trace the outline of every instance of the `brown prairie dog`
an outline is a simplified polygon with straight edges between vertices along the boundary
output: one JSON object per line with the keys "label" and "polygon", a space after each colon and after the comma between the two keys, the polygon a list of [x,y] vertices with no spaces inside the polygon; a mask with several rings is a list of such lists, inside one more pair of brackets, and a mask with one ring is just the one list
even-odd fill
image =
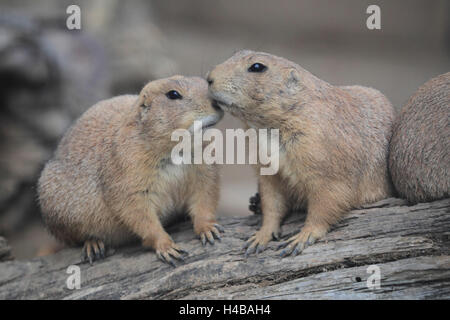
{"label": "brown prairie dog", "polygon": [[182,259],[183,250],[175,243],[163,227],[179,213],[188,212],[193,222],[194,230],[204,243],[208,240],[213,243],[214,236],[218,237],[223,228],[216,223],[215,212],[219,198],[218,181],[219,176],[218,167],[214,165],[173,165],[170,160],[171,150],[177,142],[170,139],[174,129],[190,129],[194,121],[199,120],[207,127],[221,120],[223,112],[208,100],[207,83],[202,78],[175,76],[148,83],[138,95],[124,95],[99,102],[84,113],[61,140],[53,158],[46,164],[38,183],[38,194],[44,220],[51,233],[60,240],[70,245],[84,244],[83,252],[90,262],[104,256],[106,246],[116,246],[140,239],[144,247],[153,248],[160,259],[174,265],[173,258]]}
{"label": "brown prairie dog", "polygon": [[392,138],[390,143],[389,162],[389,167],[393,183],[400,196],[407,199],[411,203],[425,202],[450,197],[450,72],[433,78],[420,87],[411,97],[402,109],[394,124]]}
{"label": "brown prairie dog", "polygon": [[301,231],[286,242],[282,255],[296,254],[325,235],[331,226],[350,209],[388,197],[392,191],[387,168],[387,153],[394,113],[393,107],[386,97],[374,89],[358,86],[333,86],[319,79],[293,62],[269,54],[244,50],[212,69],[208,77],[210,95],[224,109],[254,128],[279,128],[280,140],[279,172],[274,175],[260,175],[259,188],[263,218],[262,226],[258,232],[248,240],[246,255],[264,250],[268,242],[279,235],[282,219],[289,210],[307,208],[307,216],[305,224]]}

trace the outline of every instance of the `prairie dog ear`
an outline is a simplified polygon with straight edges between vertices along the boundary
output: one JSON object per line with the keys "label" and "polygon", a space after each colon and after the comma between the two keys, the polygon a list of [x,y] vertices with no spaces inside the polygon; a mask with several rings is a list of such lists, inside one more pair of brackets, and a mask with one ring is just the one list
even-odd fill
{"label": "prairie dog ear", "polygon": [[138,106],[146,109],[151,107],[152,100],[146,92],[141,92],[138,98],[137,105],[138,103]]}
{"label": "prairie dog ear", "polygon": [[300,75],[296,69],[292,68],[291,68],[287,70],[286,75],[286,85],[289,89],[293,89],[297,87],[298,87],[300,79]]}

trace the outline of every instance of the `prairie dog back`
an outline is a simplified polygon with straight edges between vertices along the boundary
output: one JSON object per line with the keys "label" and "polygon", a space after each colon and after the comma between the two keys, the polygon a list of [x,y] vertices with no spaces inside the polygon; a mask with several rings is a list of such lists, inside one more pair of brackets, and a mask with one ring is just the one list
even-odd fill
{"label": "prairie dog back", "polygon": [[448,197],[450,193],[450,72],[438,76],[430,80],[420,87],[410,98],[401,111],[395,122],[390,147],[389,166],[394,185],[400,196],[407,199],[411,203],[426,202]]}

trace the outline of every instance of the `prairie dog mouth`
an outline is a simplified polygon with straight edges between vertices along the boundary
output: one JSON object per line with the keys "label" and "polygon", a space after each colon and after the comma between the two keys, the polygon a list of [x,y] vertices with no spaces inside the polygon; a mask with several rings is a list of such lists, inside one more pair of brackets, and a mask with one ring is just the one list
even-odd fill
{"label": "prairie dog mouth", "polygon": [[222,109],[230,107],[232,104],[224,95],[218,92],[211,92],[210,90],[210,97],[213,101],[213,105],[216,105]]}
{"label": "prairie dog mouth", "polygon": [[208,128],[213,126],[221,120],[223,116],[223,110],[220,114],[216,114],[207,116],[200,119],[198,120],[202,122],[202,128]]}
{"label": "prairie dog mouth", "polygon": [[[190,132],[194,132],[195,130],[202,129],[210,128],[211,127],[218,123],[222,118],[224,113],[221,109],[220,112],[197,119],[194,124],[191,125],[189,129]],[[199,122],[201,122],[201,127],[195,124]]]}
{"label": "prairie dog mouth", "polygon": [[220,102],[216,100],[213,99],[212,102],[212,106],[217,112],[221,113],[222,112],[223,114],[223,109],[219,104]]}
{"label": "prairie dog mouth", "polygon": [[218,107],[222,109],[227,108],[231,105],[229,105],[219,100],[214,100],[214,102]]}
{"label": "prairie dog mouth", "polygon": [[236,116],[237,113],[239,109],[238,105],[235,104],[231,102],[220,100],[214,100],[215,102],[221,109],[226,111]]}

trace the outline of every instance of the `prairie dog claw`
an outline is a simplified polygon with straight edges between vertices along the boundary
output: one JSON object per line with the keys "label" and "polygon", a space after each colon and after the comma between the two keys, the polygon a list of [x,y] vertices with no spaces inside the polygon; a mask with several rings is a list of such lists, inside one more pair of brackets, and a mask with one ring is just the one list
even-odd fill
{"label": "prairie dog claw", "polygon": [[156,252],[157,257],[162,261],[172,266],[172,267],[176,267],[176,265],[173,259],[184,262],[184,256],[189,254],[188,253],[188,252],[182,249],[172,241],[172,242],[167,245],[163,248],[157,249]]}
{"label": "prairie dog claw", "polygon": [[103,241],[96,239],[92,239],[90,240],[86,240],[82,249],[82,261],[89,261],[90,265],[93,265],[94,260],[100,260],[105,258],[106,256],[106,251],[105,246]]}
{"label": "prairie dog claw", "polygon": [[209,243],[214,246],[215,240],[221,241],[221,233],[224,233],[224,228],[220,225],[216,223],[212,223],[205,226],[201,228],[201,230],[199,233],[200,240],[203,246],[204,246],[208,243]]}
{"label": "prairie dog claw", "polygon": [[260,230],[247,240],[243,248],[245,250],[246,248],[245,255],[246,258],[250,255],[254,253],[258,254],[262,252],[267,248],[267,244],[273,239],[276,239],[276,235],[278,237],[279,232],[277,231],[272,231],[272,232],[261,229]]}
{"label": "prairie dog claw", "polygon": [[295,256],[301,253],[304,249],[313,244],[319,239],[326,233],[325,231],[310,229],[312,228],[307,228],[306,230],[304,229],[299,233],[290,238],[285,242],[281,243],[278,247],[277,250],[284,248],[280,253],[280,257],[285,257],[290,255]]}

